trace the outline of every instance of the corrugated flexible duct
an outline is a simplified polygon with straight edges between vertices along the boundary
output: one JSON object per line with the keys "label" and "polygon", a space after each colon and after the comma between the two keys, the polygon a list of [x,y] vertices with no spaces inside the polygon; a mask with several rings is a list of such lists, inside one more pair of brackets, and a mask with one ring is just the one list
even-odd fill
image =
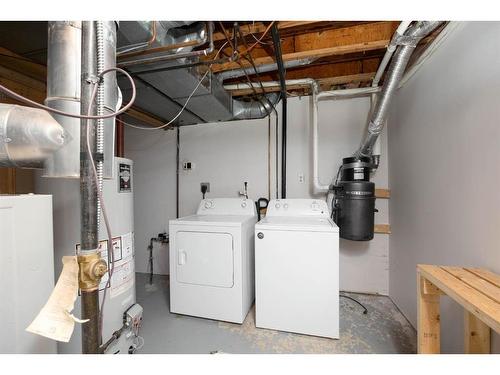
{"label": "corrugated flexible duct", "polygon": [[390,65],[384,84],[382,91],[374,109],[368,127],[367,132],[359,148],[355,153],[356,157],[367,156],[371,156],[373,151],[373,147],[378,137],[382,131],[387,117],[389,107],[395,92],[399,85],[411,56],[420,40],[426,36],[439,26],[443,22],[437,21],[419,21],[413,26],[407,29],[404,35],[398,38],[397,44],[399,45]]}

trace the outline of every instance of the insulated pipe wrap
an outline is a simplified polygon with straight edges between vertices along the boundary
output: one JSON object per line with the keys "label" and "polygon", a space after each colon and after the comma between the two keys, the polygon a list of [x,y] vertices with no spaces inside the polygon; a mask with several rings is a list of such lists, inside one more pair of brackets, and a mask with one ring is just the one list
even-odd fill
{"label": "insulated pipe wrap", "polygon": [[46,160],[53,153],[64,145],[65,141],[65,132],[62,126],[46,111],[39,109],[9,104],[0,104],[0,167],[43,168]]}
{"label": "insulated pipe wrap", "polygon": [[382,131],[387,117],[389,107],[395,92],[400,83],[409,61],[419,41],[442,23],[438,21],[429,22],[425,21],[421,21],[409,28],[405,34],[397,39],[399,46],[390,65],[381,94],[377,102],[368,125],[368,130],[366,135],[358,150],[356,151],[355,156],[371,156],[375,142]]}

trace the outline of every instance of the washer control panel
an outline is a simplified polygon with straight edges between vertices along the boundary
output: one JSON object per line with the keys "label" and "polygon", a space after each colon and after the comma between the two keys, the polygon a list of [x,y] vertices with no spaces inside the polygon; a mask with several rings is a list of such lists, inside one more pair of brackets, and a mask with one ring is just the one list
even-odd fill
{"label": "washer control panel", "polygon": [[269,204],[266,216],[312,216],[329,217],[328,207],[326,201],[319,199],[277,199],[275,200],[271,200]]}
{"label": "washer control panel", "polygon": [[203,199],[198,206],[197,215],[247,215],[256,216],[256,208],[255,204],[252,199],[240,198],[215,198],[211,199]]}

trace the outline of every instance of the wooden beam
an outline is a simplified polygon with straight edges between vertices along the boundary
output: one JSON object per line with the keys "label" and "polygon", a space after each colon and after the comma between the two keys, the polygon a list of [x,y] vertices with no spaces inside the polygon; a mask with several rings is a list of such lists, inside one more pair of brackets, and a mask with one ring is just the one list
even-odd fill
{"label": "wooden beam", "polygon": [[[277,26],[279,30],[283,30],[300,27],[307,26],[313,26],[322,22],[318,21],[279,21]],[[252,34],[258,34],[264,32],[267,26],[261,22],[257,22],[252,25],[250,24],[240,25],[240,29],[243,35],[246,36]],[[225,40],[227,40],[223,32],[214,32],[213,36],[214,42]],[[229,35],[233,34],[232,28],[226,31],[229,31]],[[260,34],[255,36],[260,37]]]}
{"label": "wooden beam", "polygon": [[468,311],[464,311],[464,352],[467,354],[490,354],[491,336],[491,329],[479,319]]}
{"label": "wooden beam", "polygon": [[[324,78],[317,80],[318,84],[322,86],[330,86],[350,83],[359,82],[368,82],[372,80],[376,72],[369,72],[371,73],[366,73],[343,76]],[[242,84],[243,88],[231,90],[232,96],[239,96],[255,94],[252,88],[245,88],[245,86],[248,87],[248,85]],[[291,90],[310,89],[310,85],[300,84],[292,84],[287,86],[287,90]],[[263,92],[276,92],[280,91],[280,85],[270,87],[265,87]],[[260,94],[263,90],[259,87],[255,87],[255,90]],[[253,82],[257,85],[259,83]]]}
{"label": "wooden beam", "polygon": [[15,194],[16,192],[16,172],[15,168],[0,168],[0,194]]}
{"label": "wooden beam", "polygon": [[[387,39],[384,39],[376,41],[360,43],[349,45],[324,48],[291,53],[283,55],[283,61],[288,61],[308,58],[315,59],[328,56],[341,55],[385,48],[391,40]],[[237,69],[241,67],[248,67],[252,65],[245,60],[239,63],[237,62],[229,62],[221,64],[214,64],[211,70],[215,73],[227,70]],[[256,66],[274,63],[274,58],[267,56],[269,57],[261,57],[254,60]]]}
{"label": "wooden beam", "polygon": [[5,48],[0,47],[0,65],[21,73],[26,76],[45,82],[47,73],[47,68],[43,65],[39,64],[13,52]]}
{"label": "wooden beam", "polygon": [[424,288],[425,278],[417,271],[417,309],[418,313],[417,320],[418,341],[417,345],[419,354],[431,354],[440,352],[440,294],[428,294],[424,293]]}
{"label": "wooden beam", "polygon": [[377,188],[376,190],[375,188],[375,194],[376,198],[383,199],[389,199],[390,197],[390,189]]}
{"label": "wooden beam", "polygon": [[375,233],[384,234],[389,234],[391,233],[390,224],[375,224],[374,227],[374,231]]}

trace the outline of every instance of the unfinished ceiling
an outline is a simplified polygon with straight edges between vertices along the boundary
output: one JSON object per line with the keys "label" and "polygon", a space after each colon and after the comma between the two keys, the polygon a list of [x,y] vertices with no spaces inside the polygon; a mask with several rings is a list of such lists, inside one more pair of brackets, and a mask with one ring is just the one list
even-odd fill
{"label": "unfinished ceiling", "polygon": [[[275,21],[280,35],[283,62],[288,65],[286,72],[286,80],[311,78],[317,81],[322,90],[364,87],[370,85],[388,45],[400,22],[396,21],[359,22],[355,21]],[[255,74],[252,64],[258,68],[276,63],[275,52],[270,30],[273,23],[255,21],[221,22],[213,21],[213,52],[200,58],[206,63],[195,66],[196,72],[203,72],[209,65],[213,74],[208,77],[225,77],[223,81],[224,87],[233,98],[245,101],[255,99],[263,92],[279,92],[280,86],[260,87],[257,82],[278,81],[278,73],[276,69]],[[0,40],[0,83],[40,102],[45,99],[47,31],[47,22],[0,22],[0,35],[5,35]],[[147,74],[136,76],[138,87],[142,86],[143,100],[138,100],[128,115],[138,123],[158,126],[170,120],[186,101],[186,95],[173,95],[166,88],[156,85],[156,77],[147,81]],[[180,124],[207,122],[213,120],[196,111],[197,98],[207,94],[197,92],[179,120]],[[292,95],[308,94],[310,86],[301,84],[289,84],[286,91]],[[441,27],[421,42],[413,58],[414,61],[443,28]],[[245,73],[233,78],[228,72],[246,68]],[[164,22],[171,27],[185,26],[187,22]],[[157,64],[149,64],[141,67],[141,71],[156,69]],[[199,88],[209,92],[213,85],[209,83]],[[119,67],[126,59],[119,55],[117,62]],[[207,49],[206,44],[193,48],[199,50]],[[134,58],[144,52],[147,48],[135,53]],[[1,101],[8,102],[12,100],[2,97]],[[9,35],[16,35],[15,41]],[[126,86],[123,94],[126,100]],[[162,56],[160,51],[154,56]],[[226,119],[222,115],[217,120]],[[150,21],[144,24],[154,24]]]}

